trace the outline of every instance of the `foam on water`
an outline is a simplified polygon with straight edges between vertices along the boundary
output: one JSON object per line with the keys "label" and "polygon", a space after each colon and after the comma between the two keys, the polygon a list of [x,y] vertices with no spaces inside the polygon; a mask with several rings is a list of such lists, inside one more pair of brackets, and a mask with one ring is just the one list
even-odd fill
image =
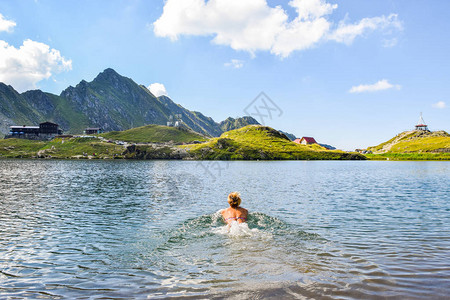
{"label": "foam on water", "polygon": [[221,236],[222,235],[232,237],[272,237],[274,231],[279,230],[287,226],[279,220],[258,212],[248,214],[248,222],[240,223],[234,221],[229,224],[225,224],[221,213],[224,209],[220,209],[214,213],[187,220],[170,232],[168,234],[170,240],[177,238],[189,239],[189,237],[198,237],[212,234]]}
{"label": "foam on water", "polygon": [[255,228],[251,229],[249,228],[247,223],[239,223],[236,221],[232,221],[229,225],[225,225],[220,227],[214,228],[212,230],[214,233],[233,236],[236,237],[251,236],[259,232],[259,230]]}
{"label": "foam on water", "polygon": [[[210,230],[216,234],[228,235],[238,237],[247,236],[251,236],[257,229],[250,230],[247,223],[238,223],[237,221],[233,221],[229,224],[228,224],[222,226],[214,227]],[[222,213],[223,209],[222,209],[211,215],[212,220],[211,225],[216,225],[220,223],[224,224],[221,213]]]}

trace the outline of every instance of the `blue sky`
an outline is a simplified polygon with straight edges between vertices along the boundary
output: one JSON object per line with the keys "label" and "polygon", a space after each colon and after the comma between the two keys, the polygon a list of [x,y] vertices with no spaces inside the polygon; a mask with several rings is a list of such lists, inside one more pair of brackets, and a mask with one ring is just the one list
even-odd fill
{"label": "blue sky", "polygon": [[102,1],[0,0],[0,80],[22,91],[35,88],[58,94],[69,85],[75,85],[83,79],[89,81],[108,66],[141,84],[162,83],[171,99],[189,109],[199,111],[217,121],[244,115],[244,110],[262,90],[282,111],[265,120],[266,125],[301,136],[313,136],[319,141],[347,150],[375,145],[414,127],[421,111],[431,130],[450,130],[450,36],[449,1],[348,0],[344,1],[318,0],[271,1],[263,0],[211,0],[207,2],[200,0],[118,0]]}

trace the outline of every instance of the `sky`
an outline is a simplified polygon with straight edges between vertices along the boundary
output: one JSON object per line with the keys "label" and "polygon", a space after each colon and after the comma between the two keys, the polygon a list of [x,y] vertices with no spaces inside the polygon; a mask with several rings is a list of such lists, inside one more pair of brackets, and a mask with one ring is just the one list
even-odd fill
{"label": "sky", "polygon": [[120,74],[148,87],[156,95],[166,95],[189,110],[199,111],[219,122],[229,117],[251,115],[265,125],[294,134],[298,137],[311,136],[318,141],[346,150],[377,145],[403,131],[413,129],[421,114],[431,130],[450,130],[450,1],[442,0],[423,1],[377,0],[291,0],[285,1],[263,0],[73,0],[0,0],[0,81],[11,85],[20,92],[36,88],[59,95],[69,85],[74,86],[83,80],[91,81],[105,68],[113,68]]}

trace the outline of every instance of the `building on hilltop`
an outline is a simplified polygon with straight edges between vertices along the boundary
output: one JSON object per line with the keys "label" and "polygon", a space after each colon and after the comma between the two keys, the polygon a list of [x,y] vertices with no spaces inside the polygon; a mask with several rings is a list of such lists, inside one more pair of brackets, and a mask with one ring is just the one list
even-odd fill
{"label": "building on hilltop", "polygon": [[182,114],[177,114],[169,116],[169,121],[167,122],[167,126],[172,127],[181,127],[182,122],[183,122],[182,118]]}
{"label": "building on hilltop", "polygon": [[313,144],[317,144],[316,140],[312,137],[301,137],[303,138],[299,139],[298,138],[294,140],[294,142],[299,144],[306,145]]}
{"label": "building on hilltop", "polygon": [[50,122],[44,122],[39,124],[39,126],[29,126],[25,125],[21,126],[10,126],[10,133],[4,138],[19,138],[37,140],[48,140],[53,139],[57,135],[62,135],[62,130],[60,129],[58,124]]}
{"label": "building on hilltop", "polygon": [[86,128],[84,131],[84,133],[88,135],[93,134],[98,134],[103,133],[103,132],[102,128]]}
{"label": "building on hilltop", "polygon": [[422,113],[420,113],[420,117],[418,122],[416,126],[415,124],[415,130],[428,131],[430,131],[427,126],[422,116]]}

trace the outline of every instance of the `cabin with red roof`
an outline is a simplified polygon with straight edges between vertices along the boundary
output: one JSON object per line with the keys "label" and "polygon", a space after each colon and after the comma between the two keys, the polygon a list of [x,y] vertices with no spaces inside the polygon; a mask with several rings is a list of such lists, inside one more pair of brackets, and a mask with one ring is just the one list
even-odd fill
{"label": "cabin with red roof", "polygon": [[299,144],[306,145],[313,144],[317,144],[316,140],[312,137],[301,137],[303,138],[299,139],[298,138],[294,140],[294,142]]}

